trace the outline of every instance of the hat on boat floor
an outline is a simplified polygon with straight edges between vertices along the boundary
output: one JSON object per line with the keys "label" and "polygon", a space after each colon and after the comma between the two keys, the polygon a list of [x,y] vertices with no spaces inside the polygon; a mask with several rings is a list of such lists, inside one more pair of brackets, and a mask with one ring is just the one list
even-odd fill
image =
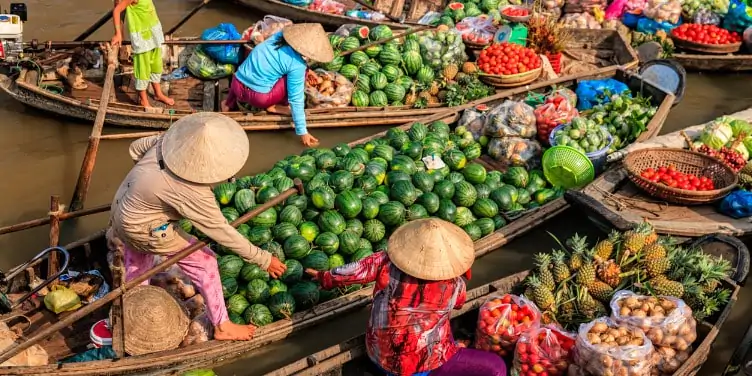
{"label": "hat on boat floor", "polygon": [[[125,352],[131,355],[141,355],[178,348],[188,331],[190,321],[186,311],[175,298],[163,289],[155,286],[141,285],[126,292],[123,299],[122,310],[124,328]],[[110,319],[111,324],[115,322],[111,314]]]}
{"label": "hat on boat floor", "polygon": [[224,115],[210,112],[200,112],[183,117],[172,124],[165,134],[162,141],[162,157],[167,168],[182,179],[197,183],[210,184],[224,181],[232,177],[242,168],[246,161],[249,153],[249,143],[245,132],[236,121]]}
{"label": "hat on boat floor", "polygon": [[430,218],[412,221],[398,228],[391,236],[388,241],[387,253],[391,262],[402,271],[416,278],[435,281],[450,279],[460,276],[470,269],[474,261],[474,244],[469,235],[459,227],[449,222],[434,218]]}
{"label": "hat on boat floor", "polygon": [[329,41],[328,36],[321,24],[315,23],[303,23],[290,25],[284,28],[282,32],[285,40],[293,49],[302,55],[317,62],[325,63],[331,62],[334,58],[334,52]]}

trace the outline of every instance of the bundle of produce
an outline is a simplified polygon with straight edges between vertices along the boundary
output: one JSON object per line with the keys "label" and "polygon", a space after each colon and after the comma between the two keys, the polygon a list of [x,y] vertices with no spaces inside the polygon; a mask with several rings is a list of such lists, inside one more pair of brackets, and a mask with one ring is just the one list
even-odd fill
{"label": "bundle of produce", "polygon": [[602,150],[608,147],[612,142],[612,136],[606,128],[598,125],[595,121],[580,117],[574,117],[571,122],[558,130],[553,135],[553,140],[552,145],[565,145],[576,149],[584,153],[594,153]]}
{"label": "bundle of produce", "polygon": [[653,369],[652,375],[663,376],[672,376],[689,358],[692,352],[692,348],[682,351],[677,351],[670,347],[655,347],[655,350],[652,355]]}
{"label": "bundle of produce", "polygon": [[666,22],[673,24],[678,23],[681,17],[682,9],[681,0],[649,0],[643,10],[643,14],[647,17],[659,23]]}
{"label": "bundle of produce", "polygon": [[528,24],[528,47],[532,49],[538,54],[546,55],[555,73],[561,73],[561,54],[573,38],[571,32],[565,27],[557,21],[560,17],[542,17],[532,17]]}
{"label": "bundle of produce", "polygon": [[565,27],[569,28],[586,29],[601,29],[601,24],[589,13],[571,13],[565,15],[561,18],[559,22]]}
{"label": "bundle of produce", "polygon": [[462,37],[464,42],[480,45],[485,45],[491,42],[497,30],[493,23],[493,19],[486,15],[482,15],[477,17],[468,17],[457,23],[455,27]]}
{"label": "bundle of produce", "polygon": [[[443,99],[447,106],[457,106],[492,95],[495,91],[493,88],[481,82],[476,75],[470,74],[458,73],[456,81],[449,81],[443,91],[439,91],[439,96]],[[471,65],[473,63],[465,63]]]}
{"label": "bundle of produce", "polygon": [[437,28],[436,31],[430,30],[421,32],[418,40],[420,47],[420,52],[423,58],[423,64],[435,70],[439,70],[448,64],[454,64],[458,66],[467,61],[468,57],[465,51],[465,46],[459,33],[455,30],[448,30]]}
{"label": "bundle of produce", "polygon": [[674,28],[671,33],[673,37],[695,43],[721,45],[739,43],[743,40],[739,33],[729,31],[712,24],[706,24],[686,23]]}
{"label": "bundle of produce", "polygon": [[325,13],[329,14],[342,15],[346,9],[346,5],[335,0],[313,0],[308,9],[317,12]]}
{"label": "bundle of produce", "polygon": [[714,25],[718,26],[721,24],[722,20],[721,16],[708,9],[699,9],[694,15],[692,18],[693,23],[703,25]]}
{"label": "bundle of produce", "polygon": [[[745,145],[746,131],[748,131],[748,123],[726,117],[721,117],[707,124],[700,135],[698,141],[693,143],[691,147],[699,152],[715,158],[721,161],[735,171],[740,171],[746,164],[749,157],[749,151]],[[734,129],[732,123],[738,130],[736,137],[734,137]]]}
{"label": "bundle of produce", "polygon": [[650,341],[640,329],[631,329],[623,325],[618,324],[607,318],[599,318],[587,324],[580,326],[576,341],[574,355],[574,364],[569,367],[575,374],[604,375],[650,376],[653,365],[652,361],[653,347]]}
{"label": "bundle of produce", "polygon": [[686,174],[676,170],[674,165],[660,166],[658,169],[648,168],[641,172],[641,176],[647,179],[657,183],[663,184],[669,187],[695,191],[710,191],[716,189],[712,180],[705,176],[699,177],[693,174]]}
{"label": "bundle of produce", "polygon": [[596,125],[601,126],[606,128],[613,138],[613,142],[610,148],[609,153],[618,150],[635,141],[641,134],[647,130],[647,126],[657,111],[657,107],[652,105],[649,98],[638,95],[635,98],[630,95],[614,96],[614,98],[606,103],[594,106],[591,110],[583,114],[589,121],[593,121]]}
{"label": "bundle of produce", "polygon": [[487,74],[504,75],[513,75],[528,72],[537,69],[541,67],[541,59],[533,50],[514,43],[503,42],[505,43],[495,43],[481,51],[477,63],[480,70]]}
{"label": "bundle of produce", "polygon": [[542,153],[542,147],[537,140],[515,137],[503,137],[501,138],[491,138],[488,144],[488,154],[504,166],[520,166],[528,169],[537,167],[540,163],[540,157]]}
{"label": "bundle of produce", "polygon": [[521,336],[529,330],[537,328],[540,324],[540,313],[533,303],[523,297],[509,294],[498,296],[493,296],[480,307],[477,325],[474,348],[496,353],[503,357],[511,354]]}
{"label": "bundle of produce", "polygon": [[523,333],[516,344],[514,358],[514,369],[519,375],[528,376],[539,375],[562,376],[567,372],[571,356],[570,352],[575,344],[575,336],[553,325],[549,325],[539,328],[534,328]]}
{"label": "bundle of produce", "polygon": [[573,103],[571,98],[564,95],[555,93],[547,98],[543,105],[536,108],[534,112],[536,119],[538,140],[544,145],[548,145],[551,131],[559,125],[568,123],[579,115],[575,106],[576,100],[576,96]]}
{"label": "bundle of produce", "polygon": [[[474,140],[480,142],[481,146],[486,146],[488,143],[488,137],[483,135],[483,128],[486,124],[486,112],[488,112],[488,106],[483,104],[462,111],[462,116],[456,125],[465,129],[472,134]],[[481,137],[483,137],[483,141],[481,141]]]}
{"label": "bundle of produce", "polygon": [[729,0],[682,0],[682,10],[687,17],[694,18],[697,14],[699,12],[703,10],[708,11],[717,16],[721,17],[727,14],[729,6]]}
{"label": "bundle of produce", "polygon": [[639,295],[627,290],[616,292],[611,302],[612,318],[617,324],[642,330],[656,347],[669,347],[679,351],[686,351],[697,338],[696,322],[692,315],[692,310],[680,299],[675,297]]}
{"label": "bundle of produce", "polygon": [[329,72],[319,69],[314,71],[315,78],[309,75],[305,87],[306,103],[308,108],[322,108],[345,107],[350,103],[351,97],[354,90],[354,86],[349,80],[339,73]]}
{"label": "bundle of produce", "polygon": [[462,22],[466,17],[477,17],[483,14],[487,15],[493,20],[497,22],[500,20],[499,7],[510,3],[506,0],[483,0],[481,1],[473,0],[471,1],[449,2],[445,8],[439,20],[439,24],[453,27],[458,23]]}

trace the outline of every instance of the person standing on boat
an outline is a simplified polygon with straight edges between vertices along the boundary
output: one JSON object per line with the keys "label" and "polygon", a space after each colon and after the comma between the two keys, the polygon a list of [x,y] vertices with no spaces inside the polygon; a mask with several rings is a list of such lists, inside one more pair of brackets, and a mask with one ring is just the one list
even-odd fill
{"label": "person standing on boat", "polygon": [[[238,123],[224,115],[207,112],[201,112],[181,118],[162,135],[139,139],[131,145],[130,154],[136,164],[121,184],[112,202],[110,224],[107,233],[109,248],[116,253],[122,253],[124,272],[113,262],[113,274],[125,274],[125,280],[132,280],[152,267],[158,255],[168,257],[198,241],[182,231],[176,222],[185,217],[196,228],[218,243],[232,250],[247,262],[257,264],[275,278],[284,273],[286,266],[268,252],[253,245],[232,227],[223,216],[212,192],[211,185],[228,180],[242,168],[249,154],[249,144],[246,134]],[[214,338],[218,340],[250,340],[256,327],[250,325],[237,325],[230,321],[224,302],[216,256],[207,246],[178,262],[178,266],[190,279],[204,297],[209,317],[215,327]]]}
{"label": "person standing on boat", "polygon": [[[222,112],[228,112],[237,108],[238,102],[245,103],[253,107],[264,109],[270,112],[287,114],[291,112],[296,134],[301,137],[302,143],[306,146],[315,146],[320,142],[307,131],[305,113],[305,85],[308,75],[307,64],[312,61],[326,63],[333,60],[334,54],[326,33],[320,24],[296,24],[285,27],[282,31],[275,34],[253,49],[248,57],[240,66],[234,76],[227,98],[222,104]],[[289,104],[289,109],[278,108]]]}
{"label": "person standing on boat", "polygon": [[132,52],[133,68],[133,73],[136,80],[135,87],[137,91],[140,105],[146,108],[151,107],[147,94],[147,89],[150,83],[155,93],[155,99],[170,106],[174,105],[174,100],[163,93],[160,84],[163,69],[162,52],[161,45],[165,42],[162,27],[152,0],[115,0],[115,6],[113,10],[113,17],[115,28],[115,34],[110,43],[115,47],[121,44],[123,39],[122,32],[121,13],[125,11]]}
{"label": "person standing on boat", "polygon": [[470,268],[474,260],[474,246],[472,240],[462,229],[451,223],[434,218],[411,221],[397,229],[389,239],[387,251],[378,252],[359,261],[324,272],[307,269],[307,273],[320,282],[323,288],[328,289],[355,284],[375,283],[371,313],[366,333],[366,349],[371,360],[389,375],[474,376],[506,376],[506,366],[502,359],[489,352],[458,347],[453,338],[450,326],[450,315],[453,309],[462,307],[466,298],[466,287],[462,277],[470,278]]}

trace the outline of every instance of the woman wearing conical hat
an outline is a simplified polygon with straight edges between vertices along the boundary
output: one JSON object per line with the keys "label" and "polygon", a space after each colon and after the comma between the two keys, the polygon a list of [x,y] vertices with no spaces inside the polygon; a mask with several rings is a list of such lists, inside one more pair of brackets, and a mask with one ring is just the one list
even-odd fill
{"label": "woman wearing conical hat", "polygon": [[236,108],[239,101],[253,107],[266,109],[270,112],[287,113],[287,109],[277,107],[289,105],[296,134],[300,136],[304,146],[314,146],[318,144],[318,140],[307,132],[304,108],[305,102],[304,88],[308,78],[307,63],[312,62],[327,63],[333,60],[334,54],[326,33],[320,24],[295,24],[285,27],[282,31],[275,34],[253,49],[248,57],[240,66],[234,76],[228,96],[222,104],[222,111],[227,112]]}
{"label": "woman wearing conical hat", "polygon": [[[268,252],[254,246],[231,226],[223,216],[212,192],[211,185],[228,180],[243,167],[249,152],[249,144],[246,134],[237,122],[221,114],[203,112],[187,116],[174,123],[165,134],[136,140],[131,146],[130,154],[136,164],[121,184],[112,202],[110,224],[107,234],[110,249],[123,255],[125,280],[132,280],[155,265],[156,256],[170,256],[197,241],[181,230],[176,222],[185,217],[199,230],[218,243],[228,248],[249,263],[257,264],[275,278],[285,272],[285,265]],[[231,322],[224,302],[218,267],[215,254],[206,246],[177,263],[204,297],[208,315],[214,326],[214,338],[218,340],[251,340],[255,328],[250,325],[238,325]]]}
{"label": "woman wearing conical hat", "polygon": [[473,349],[459,348],[454,342],[449,321],[452,310],[461,307],[465,301],[466,288],[462,276],[470,279],[470,268],[474,260],[474,249],[472,240],[462,229],[451,223],[434,218],[412,221],[402,226],[393,233],[388,242],[387,251],[378,252],[359,261],[339,267],[327,272],[320,272],[310,269],[305,271],[319,281],[325,289],[355,284],[375,283],[372,309],[366,333],[366,349],[371,360],[389,375],[474,376],[506,376],[506,367],[504,361],[494,354]]}

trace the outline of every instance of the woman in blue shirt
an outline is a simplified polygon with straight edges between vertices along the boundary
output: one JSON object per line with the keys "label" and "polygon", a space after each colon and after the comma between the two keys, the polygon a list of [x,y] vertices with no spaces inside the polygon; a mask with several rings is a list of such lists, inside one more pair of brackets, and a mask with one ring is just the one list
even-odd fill
{"label": "woman in blue shirt", "polygon": [[333,61],[334,53],[328,40],[328,36],[320,24],[294,24],[286,27],[280,32],[273,35],[252,50],[249,56],[240,66],[234,76],[227,99],[222,104],[222,111],[227,112],[236,108],[238,102],[246,103],[253,107],[266,109],[270,112],[287,112],[274,107],[278,105],[289,105],[296,133],[305,146],[315,146],[319,141],[307,132],[304,108],[305,104],[304,90],[307,77],[307,65],[309,61],[324,63]]}

